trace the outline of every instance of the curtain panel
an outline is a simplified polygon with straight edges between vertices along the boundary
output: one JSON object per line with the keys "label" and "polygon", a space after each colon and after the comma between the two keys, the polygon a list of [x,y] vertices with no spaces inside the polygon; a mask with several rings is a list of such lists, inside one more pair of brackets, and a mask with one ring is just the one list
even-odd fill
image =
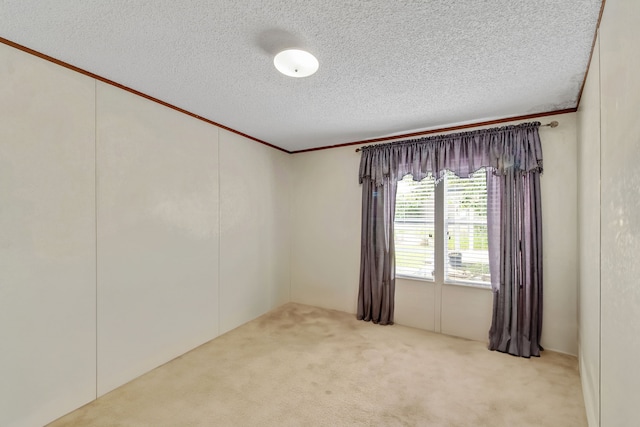
{"label": "curtain panel", "polygon": [[362,212],[360,280],[357,319],[383,324],[393,324],[395,277],[393,228],[397,182],[410,173],[417,182],[430,175],[439,181],[448,170],[463,179],[483,167],[487,168],[489,256],[494,296],[493,322],[490,332],[490,349],[523,356],[538,355],[542,313],[542,259],[539,175],[542,171],[542,151],[538,131],[539,121],[518,125],[427,137],[411,140],[362,147],[359,178],[363,191]]}

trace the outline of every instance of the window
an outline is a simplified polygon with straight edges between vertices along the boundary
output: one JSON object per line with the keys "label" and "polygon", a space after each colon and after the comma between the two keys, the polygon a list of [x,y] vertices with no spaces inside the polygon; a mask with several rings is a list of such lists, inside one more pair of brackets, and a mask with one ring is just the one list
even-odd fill
{"label": "window", "polygon": [[398,185],[396,199],[396,206],[394,227],[395,241],[396,275],[434,279],[435,251],[435,219],[434,180],[427,178],[420,182],[413,181],[412,176],[408,174]]}
{"label": "window", "polygon": [[440,277],[447,283],[461,283],[479,286],[490,286],[487,225],[486,169],[481,169],[466,179],[462,179],[449,172],[436,187],[433,178],[426,178],[420,182],[415,182],[409,174],[399,183],[396,198],[395,229],[396,275],[400,276],[430,280]]}

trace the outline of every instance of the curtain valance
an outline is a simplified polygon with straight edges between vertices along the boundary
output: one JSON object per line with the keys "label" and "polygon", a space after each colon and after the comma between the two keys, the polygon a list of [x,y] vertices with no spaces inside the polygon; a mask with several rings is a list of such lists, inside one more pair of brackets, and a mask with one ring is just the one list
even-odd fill
{"label": "curtain valance", "polygon": [[465,178],[482,167],[492,167],[496,174],[502,175],[508,170],[527,172],[535,170],[542,172],[542,152],[538,129],[541,122],[532,122],[518,125],[427,137],[411,140],[361,147],[362,154],[358,181],[362,184],[365,177],[371,179],[375,186],[381,186],[386,178],[397,181],[410,173],[417,182],[430,175],[440,179],[447,169],[460,177]]}

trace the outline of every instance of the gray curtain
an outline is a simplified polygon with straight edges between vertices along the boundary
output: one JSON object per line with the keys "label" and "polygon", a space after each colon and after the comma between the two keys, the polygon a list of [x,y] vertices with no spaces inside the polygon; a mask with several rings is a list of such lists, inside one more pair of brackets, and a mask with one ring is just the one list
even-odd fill
{"label": "gray curtain", "polygon": [[540,171],[524,173],[511,169],[506,174],[494,177],[493,184],[497,184],[500,214],[499,219],[499,257],[500,261],[495,280],[492,272],[493,299],[494,297],[492,323],[489,334],[489,349],[524,357],[539,356],[542,349],[540,342],[542,327],[542,277],[543,273],[542,256],[542,227],[540,189]]}
{"label": "gray curtain", "polygon": [[362,147],[359,177],[363,192],[362,213],[360,281],[357,318],[383,324],[393,324],[395,277],[393,228],[397,182],[409,173],[417,182],[430,175],[440,180],[448,169],[462,179],[483,167],[487,168],[488,184],[488,217],[490,264],[494,297],[494,313],[490,336],[490,348],[524,356],[538,354],[542,314],[542,259],[539,184],[539,175],[542,171],[542,151],[538,133],[539,121],[520,125],[421,138],[413,140]]}
{"label": "gray curtain", "polygon": [[357,318],[361,320],[370,321],[381,325],[393,324],[395,283],[394,225],[395,203],[397,184],[395,180],[385,179],[382,185],[376,186],[370,178],[363,181],[361,240],[361,263]]}

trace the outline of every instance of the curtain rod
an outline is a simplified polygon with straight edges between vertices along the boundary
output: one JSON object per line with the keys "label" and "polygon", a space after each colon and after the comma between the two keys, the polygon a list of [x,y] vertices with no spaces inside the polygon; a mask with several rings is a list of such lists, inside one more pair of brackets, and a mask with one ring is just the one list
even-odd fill
{"label": "curtain rod", "polygon": [[[542,125],[539,126],[542,127],[549,127],[554,128],[558,126],[560,122],[556,121],[550,121],[552,122]],[[361,150],[362,149],[359,148],[355,149],[355,152],[360,152]],[[429,132],[430,131],[426,131],[425,134],[428,134]]]}

